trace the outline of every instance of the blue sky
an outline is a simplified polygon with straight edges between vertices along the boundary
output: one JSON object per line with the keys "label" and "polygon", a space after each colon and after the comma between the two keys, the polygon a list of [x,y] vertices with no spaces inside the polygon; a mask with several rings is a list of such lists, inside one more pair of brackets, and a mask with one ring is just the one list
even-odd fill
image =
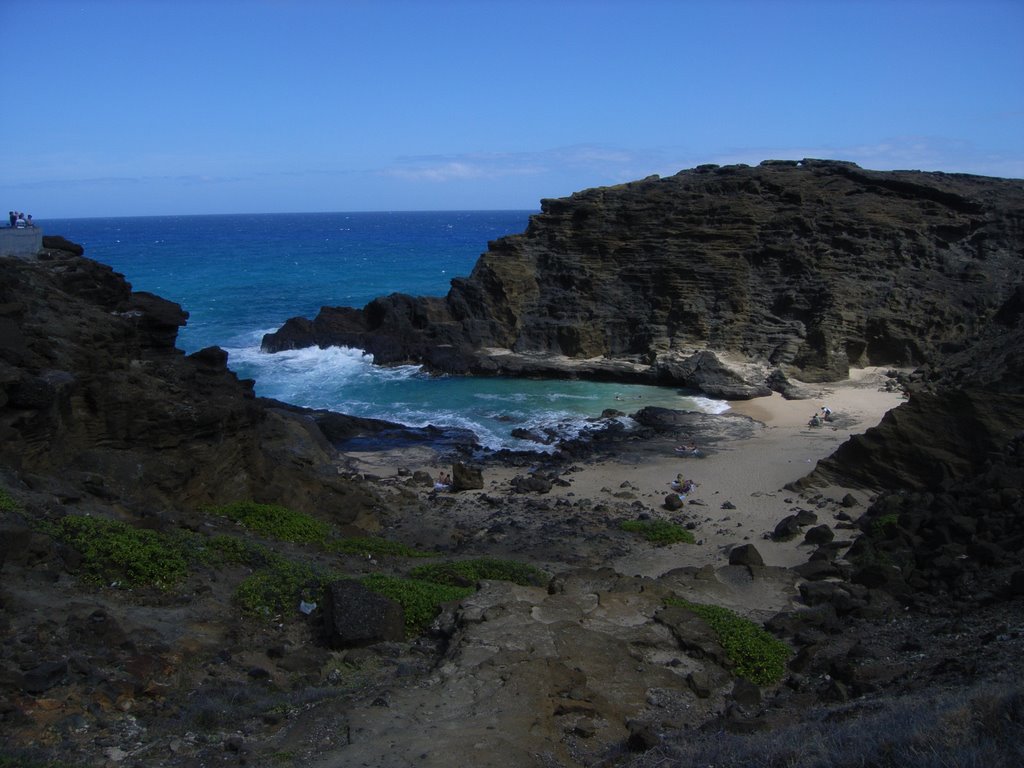
{"label": "blue sky", "polygon": [[0,106],[0,204],[46,218],[199,213],[483,209],[536,209],[540,199],[710,163],[757,162],[772,158],[833,157],[880,169],[903,168],[1024,177],[1024,3],[1019,0],[845,0],[732,0],[677,2],[591,0],[241,1],[0,0],[4,31],[0,61],[6,87]]}

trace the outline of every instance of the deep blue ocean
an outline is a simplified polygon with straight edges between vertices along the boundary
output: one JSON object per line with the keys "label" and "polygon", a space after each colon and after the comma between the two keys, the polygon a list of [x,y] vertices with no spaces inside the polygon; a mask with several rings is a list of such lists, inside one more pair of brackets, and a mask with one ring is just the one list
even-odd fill
{"label": "deep blue ocean", "polygon": [[240,377],[255,379],[257,394],[304,406],[390,420],[413,426],[433,425],[471,429],[484,447],[537,448],[510,437],[515,427],[573,435],[608,407],[628,412],[646,404],[720,412],[728,407],[722,402],[690,397],[674,389],[584,382],[428,376],[414,366],[381,368],[359,349],[308,349],[264,355],[259,348],[262,336],[293,316],[314,317],[322,305],[362,307],[374,297],[394,292],[436,296],[446,295],[451,278],[468,275],[490,240],[525,231],[531,211],[475,211],[471,212],[430,212],[221,215],[39,220],[42,230],[83,245],[87,257],[108,264],[124,275],[136,290],[148,291],[179,303],[191,315],[177,345],[189,353],[214,344],[229,352],[229,365]]}

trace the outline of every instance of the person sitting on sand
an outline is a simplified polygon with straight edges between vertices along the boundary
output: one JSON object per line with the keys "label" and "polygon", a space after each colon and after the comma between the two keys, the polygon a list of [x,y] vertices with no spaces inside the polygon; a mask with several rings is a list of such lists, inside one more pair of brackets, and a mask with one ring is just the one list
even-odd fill
{"label": "person sitting on sand", "polygon": [[814,413],[808,423],[808,426],[813,427],[817,427],[821,426],[821,421],[819,417],[818,413]]}
{"label": "person sitting on sand", "polygon": [[688,454],[695,454],[698,450],[696,444],[689,444],[687,445],[681,445],[676,447],[675,450],[677,453]]}
{"label": "person sitting on sand", "polygon": [[434,487],[436,491],[448,490],[452,484],[451,476],[448,474],[442,472],[439,476],[437,482],[436,481]]}

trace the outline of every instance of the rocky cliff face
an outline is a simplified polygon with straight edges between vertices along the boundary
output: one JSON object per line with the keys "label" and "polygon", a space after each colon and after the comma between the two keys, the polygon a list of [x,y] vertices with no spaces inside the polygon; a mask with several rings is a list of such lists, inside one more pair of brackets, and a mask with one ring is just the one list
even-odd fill
{"label": "rocky cliff face", "polygon": [[1018,284],[987,326],[967,348],[938,358],[933,365],[920,368],[907,378],[911,393],[909,402],[890,412],[879,425],[850,440],[828,459],[821,462],[808,480],[840,481],[874,488],[953,491],[966,480],[982,474],[990,461],[1001,454],[1024,430],[1024,286]]}
{"label": "rocky cliff face", "polygon": [[[727,566],[677,569],[654,581],[593,568],[632,545],[608,523],[637,514],[645,505],[628,493],[619,501],[546,503],[481,494],[458,504],[445,494],[418,501],[415,477],[395,476],[388,495],[369,498],[363,486],[343,481],[327,440],[375,425],[292,409],[257,398],[225,368],[225,354],[214,347],[186,357],[173,344],[186,315],[176,304],[135,292],[113,270],[73,254],[64,243],[34,260],[0,259],[0,488],[18,499],[0,496],[0,716],[7,750],[26,747],[24,765],[60,760],[115,765],[311,764],[450,765],[453,753],[496,765],[669,764],[666,755],[704,740],[702,756],[674,759],[678,764],[749,764],[766,756],[790,763],[812,743],[835,743],[838,760],[873,739],[883,763],[904,743],[917,755],[924,739],[995,744],[978,764],[995,765],[1021,743],[1020,705],[1022,496],[1021,383],[1024,294],[1009,283],[992,289],[990,320],[970,344],[916,373],[910,402],[893,413],[860,455],[832,459],[835,472],[926,491],[883,495],[865,516],[847,563],[844,541],[819,545],[804,569],[765,568],[752,545],[731,550]],[[204,544],[239,533],[227,518],[197,520],[188,512],[200,504],[243,498],[278,501],[343,524],[377,500],[389,533],[439,541],[459,554],[527,552],[544,560],[580,563],[539,589],[490,581],[458,607],[448,607],[427,636],[338,652],[323,646],[321,618],[294,611],[269,623],[241,617],[231,605],[233,592],[256,564],[201,561],[174,590],[122,590],[76,582],[83,555],[51,536],[45,523],[80,512],[127,519],[142,529],[197,530]],[[766,625],[796,650],[784,682],[765,695],[743,679],[710,625],[678,606],[663,606],[667,594],[737,606],[757,599],[759,621],[780,610]],[[476,326],[453,317],[449,300],[386,299],[367,308],[381,329],[400,315],[421,330],[422,352],[453,361],[477,359],[459,335]],[[951,702],[947,717],[930,716],[932,730],[898,731],[908,693],[929,697],[981,680],[987,697],[998,680],[1008,681],[1006,704]],[[409,565],[357,553],[340,562],[348,574],[405,572]],[[742,760],[723,758],[723,732],[747,733],[772,729]],[[338,553],[278,541],[274,556],[338,565]],[[335,312],[339,329],[361,327],[367,312]],[[706,353],[686,361],[693,371],[711,371],[718,361]],[[367,339],[400,352],[404,337],[368,334]],[[452,347],[430,347],[430,334],[446,334]],[[855,717],[882,711],[880,726]],[[849,738],[836,739],[837,721],[847,724]],[[638,763],[628,750],[649,750]]]}
{"label": "rocky cliff face", "polygon": [[188,316],[178,305],[148,293],[134,292],[124,278],[109,268],[64,249],[71,244],[49,241],[54,247],[35,259],[0,258],[0,460],[15,488],[22,484],[69,502],[92,500],[147,514],[243,499],[273,501],[304,509],[328,509],[342,520],[354,518],[367,503],[364,492],[339,480],[333,450],[312,420],[253,396],[252,382],[238,380],[226,367],[227,354],[215,347],[187,356],[175,348],[177,332]]}
{"label": "rocky cliff face", "polygon": [[[637,378],[696,386],[732,398],[762,394],[789,376],[808,382],[844,378],[850,365],[918,365],[964,345],[989,323],[1024,276],[1024,189],[1021,181],[912,171],[875,172],[842,161],[767,161],[759,166],[703,166],[666,178],[651,178],[619,186],[586,190],[563,199],[545,200],[524,234],[493,241],[468,278],[455,279],[446,298],[415,298],[397,294],[375,300],[362,309],[324,307],[314,320],[296,318],[263,340],[266,351],[314,345],[350,345],[369,350],[380,363],[414,361],[452,372],[565,373],[623,379]],[[738,373],[734,362],[753,364]]]}

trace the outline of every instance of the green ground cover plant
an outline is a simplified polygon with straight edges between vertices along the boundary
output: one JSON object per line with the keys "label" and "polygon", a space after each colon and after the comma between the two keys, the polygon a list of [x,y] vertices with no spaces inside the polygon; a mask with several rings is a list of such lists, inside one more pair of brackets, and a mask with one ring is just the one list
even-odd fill
{"label": "green ground cover plant", "polygon": [[403,544],[378,537],[350,537],[331,542],[328,547],[332,551],[340,553],[374,556],[388,556],[418,558],[423,557],[436,557],[434,553],[422,551]]}
{"label": "green ground cover plant", "polygon": [[771,685],[785,676],[785,665],[791,653],[789,647],[755,623],[719,606],[693,603],[679,598],[669,598],[666,603],[672,605],[678,605],[694,612],[712,627],[729,658],[735,666],[735,674],[759,685]]}
{"label": "green ground cover plant", "polygon": [[657,545],[667,545],[682,542],[693,544],[695,540],[692,533],[678,524],[663,520],[628,520],[620,523],[620,530],[639,534],[648,541]]}
{"label": "green ground cover plant", "polygon": [[330,581],[342,578],[341,574],[272,555],[268,564],[245,579],[236,590],[235,599],[242,611],[247,615],[266,618],[283,613],[296,611],[301,600],[320,602],[324,588]]}
{"label": "green ground cover plant", "polygon": [[0,513],[11,512],[17,511],[20,507],[16,501],[10,496],[6,489],[0,487]]}
{"label": "green ground cover plant", "polygon": [[413,578],[404,578],[379,574],[362,577],[359,582],[372,591],[396,601],[403,606],[407,634],[411,635],[420,633],[428,627],[440,610],[442,604],[464,598],[473,593],[475,588],[444,585]]}
{"label": "green ground cover plant", "polygon": [[480,558],[419,566],[409,573],[413,578],[450,586],[464,586],[471,585],[482,579],[504,580],[525,586],[542,586],[547,583],[549,577],[546,573],[530,565],[508,560],[489,558]]}
{"label": "green ground cover plant", "polygon": [[898,514],[894,513],[886,513],[871,520],[870,527],[870,532],[871,538],[878,539],[888,538],[898,526]]}
{"label": "green ground cover plant", "polygon": [[285,542],[325,544],[332,532],[329,524],[304,513],[296,511],[280,505],[262,504],[250,501],[241,501],[226,505],[206,508],[207,513],[227,517],[253,532],[263,536]]}
{"label": "green ground cover plant", "polygon": [[86,581],[126,588],[152,586],[166,590],[183,580],[188,572],[188,554],[182,538],[146,529],[138,529],[119,521],[83,515],[68,515],[55,524],[52,534],[81,554],[81,574]]}
{"label": "green ground cover plant", "polygon": [[268,564],[272,558],[272,553],[260,544],[236,537],[224,534],[217,534],[196,546],[197,557],[200,561],[210,565],[221,565],[225,564],[246,565],[257,567]]}

